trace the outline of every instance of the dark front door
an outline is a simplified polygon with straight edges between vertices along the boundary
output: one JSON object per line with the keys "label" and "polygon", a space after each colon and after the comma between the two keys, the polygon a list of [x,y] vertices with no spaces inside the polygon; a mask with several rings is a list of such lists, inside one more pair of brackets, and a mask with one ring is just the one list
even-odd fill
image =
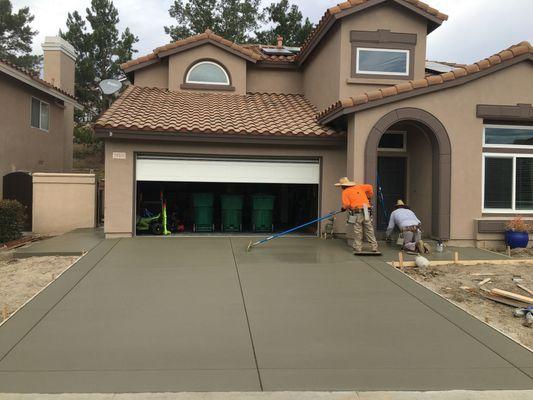
{"label": "dark front door", "polygon": [[377,178],[378,182],[377,189],[381,185],[383,197],[383,202],[380,200],[378,192],[377,205],[377,224],[378,230],[385,230],[388,224],[388,217],[392,211],[395,203],[399,198],[405,201],[406,179],[406,157],[378,157],[378,174]]}

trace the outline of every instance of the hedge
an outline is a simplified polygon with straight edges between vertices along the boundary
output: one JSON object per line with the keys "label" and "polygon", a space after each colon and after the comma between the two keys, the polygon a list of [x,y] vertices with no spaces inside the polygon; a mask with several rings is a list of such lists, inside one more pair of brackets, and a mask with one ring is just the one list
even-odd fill
{"label": "hedge", "polygon": [[4,243],[10,241],[18,239],[22,236],[22,228],[25,222],[26,218],[25,208],[22,204],[15,200],[0,200],[0,243]]}

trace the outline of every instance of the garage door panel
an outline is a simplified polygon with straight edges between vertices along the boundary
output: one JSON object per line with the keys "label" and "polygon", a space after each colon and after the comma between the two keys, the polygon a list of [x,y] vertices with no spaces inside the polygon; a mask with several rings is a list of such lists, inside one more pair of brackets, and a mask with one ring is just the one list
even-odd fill
{"label": "garage door panel", "polygon": [[198,182],[229,183],[268,183],[319,184],[320,176],[320,168],[318,160],[253,160],[189,159],[153,158],[143,157],[137,159],[136,176],[138,181]]}

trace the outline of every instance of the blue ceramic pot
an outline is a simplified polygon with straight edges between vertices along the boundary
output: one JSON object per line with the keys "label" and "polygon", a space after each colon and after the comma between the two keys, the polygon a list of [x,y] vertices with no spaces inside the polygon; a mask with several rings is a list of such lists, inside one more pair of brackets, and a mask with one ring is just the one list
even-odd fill
{"label": "blue ceramic pot", "polygon": [[507,230],[505,233],[505,242],[508,247],[509,245],[511,249],[518,248],[526,248],[529,240],[529,236],[528,232],[522,232]]}

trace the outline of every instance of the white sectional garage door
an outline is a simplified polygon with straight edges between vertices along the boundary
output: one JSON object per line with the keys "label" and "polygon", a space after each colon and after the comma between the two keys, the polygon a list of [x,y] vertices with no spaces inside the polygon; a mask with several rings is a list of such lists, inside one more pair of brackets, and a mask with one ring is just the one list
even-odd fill
{"label": "white sectional garage door", "polygon": [[320,168],[318,160],[296,160],[217,158],[179,158],[138,156],[136,163],[136,181],[196,182],[231,183],[241,183],[320,184]]}

